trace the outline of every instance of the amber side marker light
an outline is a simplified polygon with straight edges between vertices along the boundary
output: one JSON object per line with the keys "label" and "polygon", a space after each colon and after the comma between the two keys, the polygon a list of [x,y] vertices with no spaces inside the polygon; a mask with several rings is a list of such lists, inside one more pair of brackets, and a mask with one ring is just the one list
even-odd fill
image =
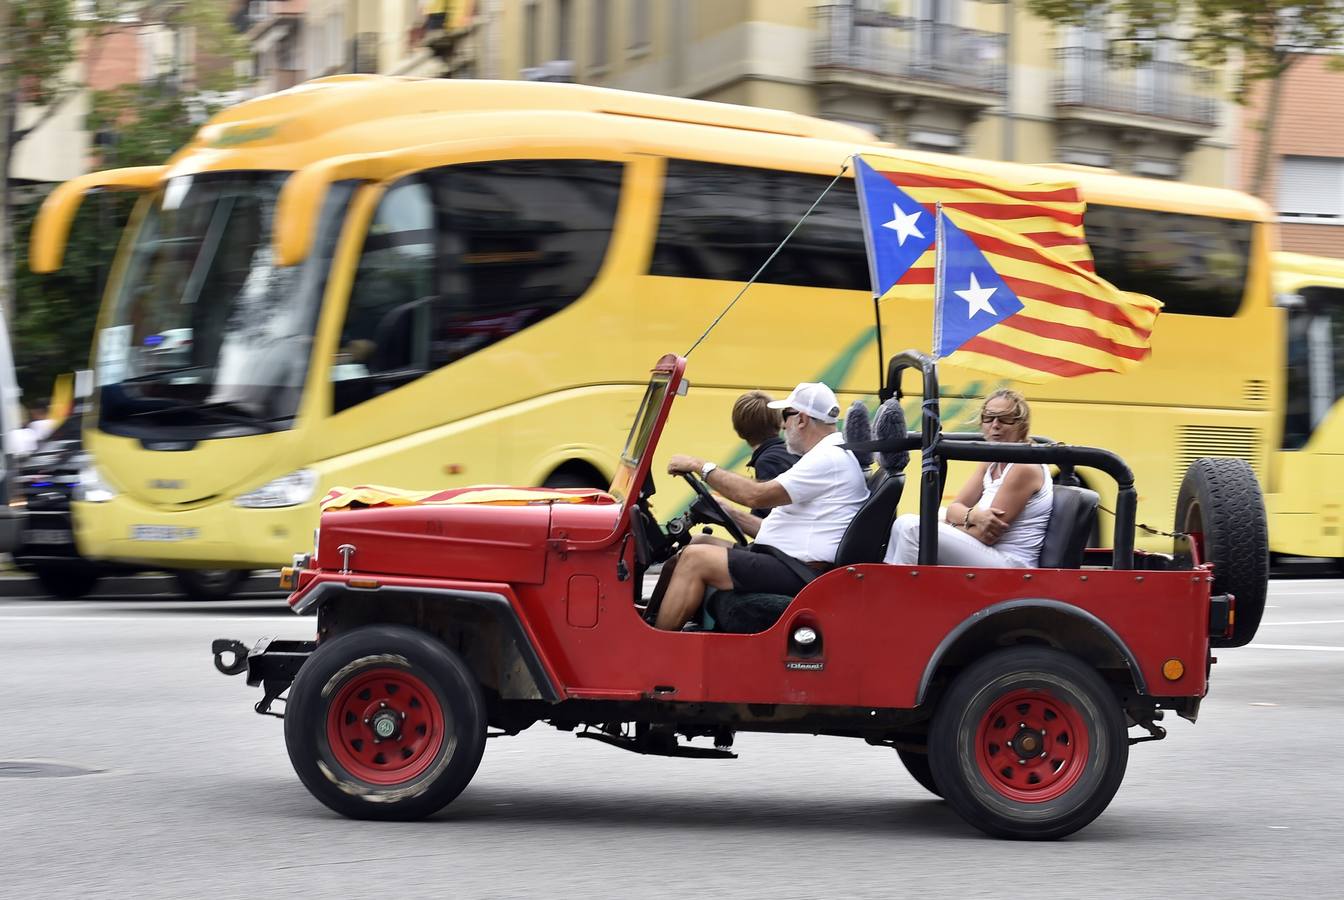
{"label": "amber side marker light", "polygon": [[1162,666],[1162,671],[1163,677],[1170,681],[1174,682],[1183,677],[1185,671],[1185,667],[1182,661],[1178,659],[1172,658],[1164,662]]}
{"label": "amber side marker light", "polygon": [[295,568],[287,566],[280,569],[279,587],[288,590],[293,590],[295,583]]}
{"label": "amber side marker light", "polygon": [[347,585],[354,588],[375,589],[380,587],[380,582],[373,579],[348,579]]}

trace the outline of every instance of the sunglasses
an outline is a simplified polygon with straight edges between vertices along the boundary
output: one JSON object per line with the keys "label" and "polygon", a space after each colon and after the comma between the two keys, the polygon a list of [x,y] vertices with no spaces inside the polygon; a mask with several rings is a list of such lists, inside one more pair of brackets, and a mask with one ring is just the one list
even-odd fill
{"label": "sunglasses", "polygon": [[1022,418],[1014,413],[1000,413],[996,414],[988,413],[983,413],[980,418],[982,424],[987,424],[996,421],[1006,426],[1011,426],[1016,425],[1022,422]]}
{"label": "sunglasses", "polygon": [[795,409],[790,408],[782,411],[782,420],[786,422],[793,416],[799,415],[799,411]]}

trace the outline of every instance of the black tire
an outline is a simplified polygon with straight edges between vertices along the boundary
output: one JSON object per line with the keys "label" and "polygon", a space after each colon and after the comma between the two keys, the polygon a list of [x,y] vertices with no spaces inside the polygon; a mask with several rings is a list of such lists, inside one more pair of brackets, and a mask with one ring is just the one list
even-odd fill
{"label": "black tire", "polygon": [[216,602],[230,599],[250,576],[251,572],[247,570],[196,570],[178,570],[173,573],[181,591],[189,600],[201,602]]}
{"label": "black tire", "polygon": [[[1260,486],[1251,467],[1244,460],[1232,458],[1200,458],[1191,463],[1178,491],[1174,531],[1192,534],[1192,540],[1200,545],[1201,560],[1214,563],[1213,594],[1231,593],[1235,598],[1235,623],[1231,639],[1211,638],[1212,646],[1243,646],[1252,640],[1258,628],[1266,602],[1269,571],[1267,520]],[[1191,560],[1189,549],[1178,542],[1177,563],[1189,566]]]}
{"label": "black tire", "polygon": [[[434,637],[408,626],[368,625],[323,642],[301,668],[290,690],[284,722],[287,749],[296,773],[315,798],[338,813],[355,819],[414,820],[433,814],[456,798],[476,773],[485,746],[487,717],[484,699],[476,679],[459,656]],[[403,724],[420,720],[426,727],[417,734],[407,731],[388,738],[390,759],[380,759],[375,747],[353,736],[367,726],[370,741],[378,724],[347,715],[361,703],[368,703],[372,717],[401,714]],[[386,693],[387,713],[379,705],[380,683],[389,680],[399,686],[395,693]],[[373,684],[371,692],[360,687]]]}
{"label": "black tire", "polygon": [[897,748],[898,755],[908,772],[918,784],[936,796],[941,798],[943,795],[933,777],[928,752],[923,753]]}
{"label": "black tire", "polygon": [[79,562],[67,565],[41,565],[34,567],[33,572],[45,593],[56,599],[67,600],[75,600],[84,597],[94,589],[100,577],[98,572]]}
{"label": "black tire", "polygon": [[937,707],[930,736],[930,760],[933,777],[949,804],[969,823],[992,836],[1014,839],[1054,840],[1072,833],[1092,822],[1107,807],[1123,779],[1129,754],[1126,721],[1120,702],[1094,669],[1072,656],[1053,649],[1033,646],[1005,649],[980,659],[959,675]]}
{"label": "black tire", "polygon": [[591,471],[584,473],[575,471],[557,470],[545,479],[542,487],[557,489],[586,489],[605,490],[609,487],[609,483],[601,481],[596,472]]}

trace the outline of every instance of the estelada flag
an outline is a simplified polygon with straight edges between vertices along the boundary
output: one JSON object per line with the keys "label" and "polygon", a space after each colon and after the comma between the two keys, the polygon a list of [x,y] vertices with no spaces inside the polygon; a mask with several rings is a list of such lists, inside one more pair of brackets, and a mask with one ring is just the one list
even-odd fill
{"label": "estelada flag", "polygon": [[586,488],[549,488],[482,485],[436,491],[417,491],[377,485],[360,485],[353,487],[338,486],[331,488],[321,502],[320,508],[323,512],[341,509],[386,506],[485,504],[492,505],[525,505],[541,503],[586,503],[609,504],[617,501],[605,491]]}
{"label": "estelada flag", "polygon": [[942,299],[935,313],[935,358],[960,350],[955,363],[1028,383],[1098,372],[1123,372],[1148,356],[1150,335],[1162,304],[1150,297],[1123,292],[1095,274],[1082,226],[1084,205],[1076,187],[1065,183],[1014,184],[976,174],[903,159],[866,156],[856,160],[859,197],[876,297],[927,297],[937,280],[937,254],[929,252],[940,230],[935,208],[941,203],[945,258]]}

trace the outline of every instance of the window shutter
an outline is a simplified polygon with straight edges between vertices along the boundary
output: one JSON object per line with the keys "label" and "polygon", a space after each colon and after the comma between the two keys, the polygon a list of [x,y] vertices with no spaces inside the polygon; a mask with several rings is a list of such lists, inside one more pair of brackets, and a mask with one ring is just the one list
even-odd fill
{"label": "window shutter", "polygon": [[1285,156],[1282,160],[1279,176],[1279,211],[1284,216],[1307,217],[1344,218],[1344,158]]}

